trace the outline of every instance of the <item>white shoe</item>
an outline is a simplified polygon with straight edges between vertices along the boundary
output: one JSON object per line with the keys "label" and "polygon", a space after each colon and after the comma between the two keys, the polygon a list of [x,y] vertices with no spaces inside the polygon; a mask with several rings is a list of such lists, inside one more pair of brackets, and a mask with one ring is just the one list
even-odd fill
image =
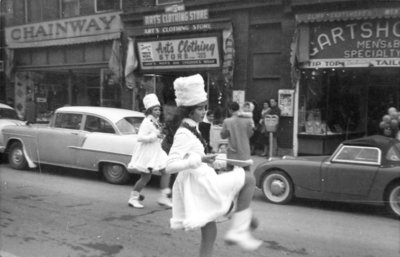
{"label": "white shoe", "polygon": [[262,245],[262,241],[254,238],[250,232],[250,226],[252,219],[252,214],[250,208],[242,211],[235,213],[232,218],[232,226],[230,230],[226,233],[225,238],[225,242],[228,244],[234,244],[239,246],[243,249],[249,251],[253,251],[257,249]]}
{"label": "white shoe", "polygon": [[128,201],[128,205],[131,207],[138,208],[144,208],[144,206],[139,202],[140,198],[140,193],[135,191],[132,191],[130,197]]}
{"label": "white shoe", "polygon": [[169,207],[167,208],[172,208],[172,203],[171,198],[168,197],[168,196],[171,192],[172,191],[168,188],[166,188],[161,190],[161,195],[159,199],[158,200],[158,204],[164,206]]}
{"label": "white shoe", "polygon": [[172,208],[172,202],[170,198],[163,196],[161,196],[158,200],[158,204],[164,206],[169,207],[167,208]]}

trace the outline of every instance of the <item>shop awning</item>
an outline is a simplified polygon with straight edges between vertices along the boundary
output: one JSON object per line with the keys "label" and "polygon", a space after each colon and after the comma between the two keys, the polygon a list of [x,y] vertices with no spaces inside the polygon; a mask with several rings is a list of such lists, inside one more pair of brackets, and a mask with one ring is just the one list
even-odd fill
{"label": "shop awning", "polygon": [[400,8],[374,8],[370,9],[351,10],[331,12],[326,12],[308,13],[298,14],[295,16],[297,24],[298,23],[324,22],[344,21],[351,20],[373,19],[392,18],[400,18]]}

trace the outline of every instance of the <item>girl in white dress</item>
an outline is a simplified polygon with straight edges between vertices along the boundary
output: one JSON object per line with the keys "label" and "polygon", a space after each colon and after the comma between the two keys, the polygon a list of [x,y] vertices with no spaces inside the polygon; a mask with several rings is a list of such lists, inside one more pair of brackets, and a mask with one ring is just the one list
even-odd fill
{"label": "girl in white dress", "polygon": [[234,171],[218,174],[207,163],[215,162],[215,155],[206,155],[204,151],[204,143],[198,130],[198,124],[204,117],[206,110],[207,96],[204,90],[204,79],[198,74],[193,76],[177,78],[174,84],[178,114],[181,118],[181,125],[175,133],[173,144],[169,153],[166,170],[169,173],[178,173],[173,188],[171,228],[190,230],[201,228],[200,257],[208,257],[212,255],[213,248],[217,233],[216,220],[228,213],[233,200],[237,198],[236,211],[232,219],[232,226],[225,237],[225,242],[239,245],[246,250],[256,250],[262,242],[254,238],[250,232],[250,227],[252,216],[250,205],[255,190],[255,178],[250,172],[246,172],[240,167],[235,166]]}
{"label": "girl in white dress", "polygon": [[170,174],[166,173],[165,171],[167,155],[161,148],[161,141],[163,137],[161,132],[162,128],[159,122],[159,118],[161,113],[160,104],[156,95],[154,94],[148,94],[143,98],[143,102],[146,109],[146,116],[140,126],[138,133],[138,142],[140,143],[133,154],[130,162],[128,165],[128,170],[135,170],[140,172],[141,176],[139,180],[135,184],[129,198],[128,202],[129,206],[136,208],[141,208],[145,207],[139,202],[141,200],[140,193],[150,180],[153,171],[159,171],[161,174],[160,186],[161,190],[161,195],[157,202],[160,204],[168,207],[172,207],[172,203],[169,197],[171,191],[169,187]]}

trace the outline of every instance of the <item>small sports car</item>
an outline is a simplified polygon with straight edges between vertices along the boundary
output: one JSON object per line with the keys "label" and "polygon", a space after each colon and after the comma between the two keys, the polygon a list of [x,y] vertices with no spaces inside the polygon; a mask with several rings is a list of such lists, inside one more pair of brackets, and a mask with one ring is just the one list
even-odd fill
{"label": "small sports car", "polygon": [[66,106],[56,110],[49,124],[44,126],[28,124],[8,126],[2,130],[10,167],[17,169],[24,169],[28,167],[34,168],[38,164],[46,164],[65,167],[102,172],[107,181],[114,184],[123,184],[129,179],[130,175],[127,170],[127,165],[131,159],[131,155],[137,146],[137,133],[140,125],[144,118],[144,114],[136,111],[115,108],[83,106]]}
{"label": "small sports car", "polygon": [[385,205],[390,213],[400,219],[400,140],[377,135],[342,142],[331,156],[290,157],[272,158],[258,165],[255,170],[257,185],[262,191],[268,201],[277,204],[285,204],[291,201],[293,197],[345,202]]}
{"label": "small sports car", "polygon": [[3,128],[10,125],[21,125],[25,123],[18,117],[17,113],[14,108],[5,104],[0,104],[0,155],[4,152],[5,148],[5,146],[3,136],[1,132],[2,128]]}

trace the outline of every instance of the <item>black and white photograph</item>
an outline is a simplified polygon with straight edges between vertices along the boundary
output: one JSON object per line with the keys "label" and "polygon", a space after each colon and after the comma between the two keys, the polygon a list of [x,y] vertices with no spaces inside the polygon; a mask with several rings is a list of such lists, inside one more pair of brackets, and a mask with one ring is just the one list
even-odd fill
{"label": "black and white photograph", "polygon": [[0,257],[340,257],[400,257],[400,0],[0,0]]}

